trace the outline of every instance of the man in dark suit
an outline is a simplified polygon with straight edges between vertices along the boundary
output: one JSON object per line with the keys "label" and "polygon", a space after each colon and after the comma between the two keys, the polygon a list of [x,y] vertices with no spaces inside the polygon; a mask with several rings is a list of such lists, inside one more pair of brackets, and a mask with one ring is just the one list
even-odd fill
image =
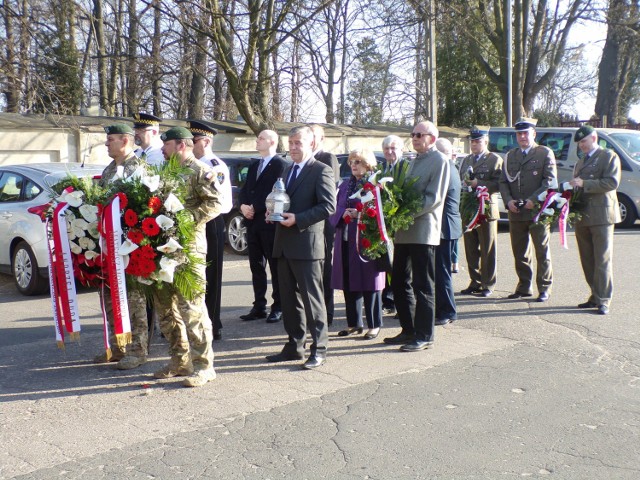
{"label": "man in dark suit", "polygon": [[322,287],[323,265],[325,255],[324,222],[335,210],[336,195],[333,174],[330,168],[313,158],[312,151],[313,133],[309,127],[296,127],[289,132],[289,151],[294,164],[285,169],[286,188],[290,199],[290,210],[282,215],[286,218],[277,224],[274,244],[273,257],[278,259],[278,277],[280,289],[284,326],[289,338],[279,354],[266,356],[268,361],[273,362],[295,360],[304,358],[307,325],[313,340],[309,357],[302,367],[309,369],[319,367],[325,362],[328,339],[327,316]]}
{"label": "man in dark suit", "polygon": [[[328,325],[332,325],[334,313],[334,291],[331,287],[331,280],[335,231],[334,227],[326,220],[324,229],[325,239],[325,258],[323,274],[323,280],[324,296],[327,312]],[[336,187],[340,181],[340,166],[336,156],[329,152],[322,151],[324,140],[324,128],[320,125],[316,124],[308,125],[313,132],[314,138],[312,147],[313,149],[313,157],[317,160],[328,166],[332,169]]]}
{"label": "man in dark suit", "polygon": [[616,192],[621,179],[621,163],[615,152],[599,147],[597,133],[593,127],[586,125],[576,131],[574,138],[584,155],[574,167],[574,178],[569,182],[576,190],[581,218],[576,224],[575,231],[581,262],[585,278],[591,290],[590,298],[585,302],[578,305],[579,308],[597,308],[600,315],[608,314],[613,291],[613,269],[612,265],[613,255],[614,224],[621,220]]}
{"label": "man in dark suit", "polygon": [[557,188],[557,174],[554,154],[552,150],[535,142],[537,119],[521,118],[515,123],[515,130],[518,147],[510,150],[507,154],[499,184],[500,191],[504,204],[508,208],[509,230],[516,271],[519,281],[514,292],[508,296],[509,300],[532,296],[533,264],[531,243],[534,247],[537,263],[536,285],[539,293],[536,301],[545,302],[550,298],[553,275],[549,243],[550,237],[550,226],[539,223],[533,224],[534,214],[533,209],[540,194],[551,188]]}
{"label": "man in dark suit", "polygon": [[[249,262],[252,275],[252,282],[254,293],[253,307],[249,313],[239,317],[243,320],[248,321],[268,317],[267,323],[274,323],[280,321],[282,314],[276,260],[272,257],[275,232],[275,224],[265,222],[265,216],[266,208],[265,201],[278,178],[282,176],[283,171],[287,163],[283,158],[276,154],[278,139],[277,133],[271,130],[263,130],[256,139],[256,148],[260,155],[260,160],[253,163],[249,168],[246,180],[239,193],[240,208],[245,220],[247,231]],[[266,268],[267,262],[271,273],[272,283],[272,297],[273,301],[270,313],[267,317],[266,308],[267,277]]]}
{"label": "man in dark suit", "polygon": [[436,301],[435,318],[435,325],[445,325],[458,319],[452,279],[452,257],[456,242],[462,235],[462,224],[460,212],[461,180],[453,159],[454,155],[452,143],[447,139],[439,138],[436,142],[436,148],[449,159],[450,175],[443,212],[441,228],[441,237],[440,244],[436,247],[435,272]]}

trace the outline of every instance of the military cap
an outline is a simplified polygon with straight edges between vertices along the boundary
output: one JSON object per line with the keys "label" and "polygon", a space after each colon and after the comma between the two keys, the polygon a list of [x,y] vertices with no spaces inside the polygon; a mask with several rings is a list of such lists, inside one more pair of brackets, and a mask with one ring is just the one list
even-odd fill
{"label": "military cap", "polygon": [[163,142],[171,140],[192,139],[193,135],[187,128],[181,127],[172,127],[164,133],[160,137]]}
{"label": "military cap", "polygon": [[134,128],[142,128],[155,127],[159,127],[160,123],[162,119],[153,115],[144,113],[137,113],[133,115],[134,121]]}
{"label": "military cap", "polygon": [[189,128],[192,133],[194,137],[201,136],[213,137],[215,135],[219,132],[209,124],[201,121],[189,121]]}
{"label": "military cap", "polygon": [[525,131],[531,128],[535,129],[536,126],[538,121],[537,119],[522,117],[518,119],[518,120],[515,124],[515,131],[517,132],[521,131]]}
{"label": "military cap", "polygon": [[583,139],[595,132],[595,128],[590,125],[582,125],[576,132],[574,136],[574,142],[578,142]]}
{"label": "military cap", "polygon": [[129,125],[125,124],[116,124],[112,125],[106,126],[104,128],[106,135],[117,134],[123,134],[134,135],[134,131]]}
{"label": "military cap", "polygon": [[475,126],[471,129],[470,129],[468,137],[473,140],[482,138],[486,136],[488,136],[490,127],[482,126]]}

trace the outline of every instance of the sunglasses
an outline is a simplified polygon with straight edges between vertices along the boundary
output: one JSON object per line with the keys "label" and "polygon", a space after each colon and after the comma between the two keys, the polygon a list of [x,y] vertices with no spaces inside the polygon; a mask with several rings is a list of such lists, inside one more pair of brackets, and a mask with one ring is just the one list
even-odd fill
{"label": "sunglasses", "polygon": [[417,138],[419,139],[423,137],[430,136],[432,135],[428,133],[414,132],[413,132],[410,134],[412,138]]}
{"label": "sunglasses", "polygon": [[354,161],[349,161],[349,164],[350,166],[355,165],[359,165],[363,163],[361,160],[352,160]]}

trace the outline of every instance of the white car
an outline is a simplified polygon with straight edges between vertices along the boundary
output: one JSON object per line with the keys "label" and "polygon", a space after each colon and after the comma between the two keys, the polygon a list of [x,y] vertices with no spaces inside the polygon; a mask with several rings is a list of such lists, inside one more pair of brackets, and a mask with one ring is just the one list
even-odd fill
{"label": "white car", "polygon": [[47,292],[49,287],[48,276],[48,253],[45,226],[40,216],[50,201],[50,187],[70,174],[78,177],[93,176],[100,176],[106,165],[84,165],[77,163],[42,163],[38,164],[10,165],[0,166],[0,272],[11,274],[14,278],[17,289],[24,295],[35,295]]}

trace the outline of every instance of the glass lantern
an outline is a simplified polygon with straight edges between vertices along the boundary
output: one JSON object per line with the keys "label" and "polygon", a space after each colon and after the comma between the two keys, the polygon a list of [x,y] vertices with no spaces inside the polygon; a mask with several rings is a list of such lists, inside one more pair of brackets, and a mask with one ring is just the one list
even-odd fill
{"label": "glass lantern", "polygon": [[274,185],[271,193],[266,198],[265,202],[268,213],[267,220],[279,222],[286,219],[281,215],[290,209],[290,198],[286,192],[285,186],[283,178],[278,178]]}

